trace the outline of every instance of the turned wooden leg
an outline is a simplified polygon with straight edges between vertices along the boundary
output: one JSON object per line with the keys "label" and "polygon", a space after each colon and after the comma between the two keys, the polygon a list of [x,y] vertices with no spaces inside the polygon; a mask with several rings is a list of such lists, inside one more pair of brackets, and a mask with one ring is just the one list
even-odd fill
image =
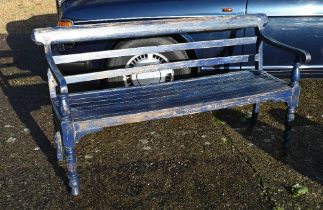
{"label": "turned wooden leg", "polygon": [[292,125],[295,118],[295,114],[296,108],[292,107],[288,107],[285,120],[285,128],[283,136],[283,149],[288,149],[290,146],[292,139]]}
{"label": "turned wooden leg", "polygon": [[283,136],[283,149],[288,149],[290,146],[292,139],[293,139],[292,134],[292,127],[295,117],[296,108],[298,107],[301,88],[299,83],[300,79],[300,64],[298,61],[294,66],[291,76],[291,86],[293,89],[293,94],[291,100],[288,104],[288,107],[285,120],[285,128]]}
{"label": "turned wooden leg", "polygon": [[71,194],[75,196],[80,194],[80,185],[79,176],[77,172],[77,160],[76,156],[75,147],[65,147],[65,154],[67,163],[68,175],[69,181],[69,185],[71,188]]}
{"label": "turned wooden leg", "polygon": [[70,122],[66,122],[61,124],[61,128],[64,146],[65,152],[65,157],[67,165],[68,175],[69,181],[69,185],[71,188],[71,194],[75,196],[80,194],[80,186],[79,175],[77,172],[77,161],[75,147],[75,134],[73,126]]}
{"label": "turned wooden leg", "polygon": [[60,133],[61,132],[56,132],[55,139],[57,146],[57,157],[58,161],[62,161],[63,159],[63,150],[62,137]]}
{"label": "turned wooden leg", "polygon": [[251,124],[254,125],[256,124],[258,117],[260,109],[260,105],[261,104],[257,103],[253,105],[253,109],[251,119]]}

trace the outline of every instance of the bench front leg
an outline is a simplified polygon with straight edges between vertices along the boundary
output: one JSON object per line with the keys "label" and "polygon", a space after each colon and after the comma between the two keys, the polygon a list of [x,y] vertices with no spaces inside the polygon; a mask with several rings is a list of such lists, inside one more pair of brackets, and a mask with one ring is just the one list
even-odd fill
{"label": "bench front leg", "polygon": [[300,63],[297,62],[294,66],[293,70],[291,74],[291,84],[290,84],[293,89],[293,94],[289,103],[288,102],[288,107],[286,112],[285,123],[285,128],[283,136],[283,149],[288,149],[293,138],[292,135],[292,126],[295,118],[296,108],[298,107],[301,89],[299,82],[301,77],[300,76]]}
{"label": "bench front leg", "polygon": [[77,159],[76,155],[75,138],[75,134],[74,129],[72,124],[68,122],[64,122],[66,123],[62,123],[61,127],[62,131],[62,135],[64,144],[65,155],[67,164],[68,175],[69,181],[69,185],[71,188],[71,194],[75,196],[80,194],[80,184],[79,175],[77,171]]}
{"label": "bench front leg", "polygon": [[79,175],[77,171],[77,160],[76,156],[75,147],[65,147],[65,152],[67,164],[68,174],[69,181],[69,185],[71,188],[71,194],[75,196],[79,195],[80,193],[80,184]]}
{"label": "bench front leg", "polygon": [[60,109],[61,121],[62,119],[61,126],[61,130],[64,147],[65,151],[65,155],[67,164],[68,175],[69,181],[69,185],[71,188],[71,194],[76,196],[80,194],[80,185],[79,176],[77,172],[77,161],[75,149],[75,144],[76,135],[74,127],[71,121],[70,110],[68,96],[67,94],[60,94],[59,97]]}

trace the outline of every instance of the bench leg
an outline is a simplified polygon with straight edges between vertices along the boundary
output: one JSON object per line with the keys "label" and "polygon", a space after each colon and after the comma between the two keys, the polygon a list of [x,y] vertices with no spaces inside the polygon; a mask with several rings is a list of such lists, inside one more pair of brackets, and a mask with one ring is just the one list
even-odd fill
{"label": "bench leg", "polygon": [[295,117],[296,108],[292,107],[288,107],[286,114],[285,121],[285,129],[283,135],[283,149],[288,149],[292,140],[292,127]]}
{"label": "bench leg", "polygon": [[75,146],[75,134],[74,129],[71,123],[67,122],[65,122],[61,124],[62,135],[64,144],[66,163],[67,161],[67,166],[69,182],[69,186],[71,187],[71,194],[75,196],[80,194],[80,186],[79,175],[77,171],[77,162]]}
{"label": "bench leg", "polygon": [[79,176],[77,172],[77,161],[76,156],[75,147],[65,147],[65,152],[67,164],[68,174],[69,181],[69,185],[71,188],[71,194],[75,196],[80,194],[80,185]]}
{"label": "bench leg", "polygon": [[298,107],[301,89],[299,82],[300,80],[300,63],[296,63],[293,68],[293,70],[291,76],[291,86],[293,89],[293,94],[291,99],[288,103],[287,101],[288,107],[285,120],[285,128],[283,136],[283,149],[288,149],[292,140],[292,125],[294,121],[295,117],[296,108]]}
{"label": "bench leg", "polygon": [[258,117],[260,109],[260,105],[261,104],[257,103],[253,105],[253,109],[251,119],[251,124],[254,125],[256,124]]}
{"label": "bench leg", "polygon": [[57,145],[57,157],[58,161],[62,161],[63,159],[63,150],[62,137],[60,132],[56,132],[55,136],[55,140]]}

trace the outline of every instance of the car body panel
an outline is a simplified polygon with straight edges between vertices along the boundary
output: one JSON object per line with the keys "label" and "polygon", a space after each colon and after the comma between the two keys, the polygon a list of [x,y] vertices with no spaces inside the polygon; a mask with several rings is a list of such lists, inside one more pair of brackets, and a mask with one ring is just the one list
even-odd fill
{"label": "car body panel", "polygon": [[265,14],[270,17],[282,17],[280,16],[288,17],[292,17],[307,16],[305,17],[314,16],[323,16],[323,4],[322,0],[248,0],[247,12],[251,14],[260,12]]}
{"label": "car body panel", "polygon": [[[319,0],[269,0],[248,0],[247,13],[251,14],[263,12],[270,18],[265,28],[265,33],[270,36],[284,43],[306,50],[311,53],[312,59],[310,65],[303,67],[305,74],[309,74],[306,70],[312,69],[317,69],[315,72],[318,77],[323,77],[323,1]],[[265,54],[264,61],[265,68],[270,69],[291,69],[291,64],[285,62],[291,59],[291,56],[285,52],[264,45]],[[321,72],[317,70],[322,69]]]}
{"label": "car body panel", "polygon": [[62,18],[72,20],[77,24],[93,22],[103,22],[130,19],[158,18],[180,16],[194,16],[217,15],[228,14],[222,11],[224,7],[234,8],[233,12],[229,14],[244,14],[246,7],[246,0],[237,0],[233,1],[221,0],[201,0],[199,1],[193,0],[118,0],[66,0],[62,6]]}
{"label": "car body panel", "polygon": [[[153,0],[66,0],[59,10],[59,15],[61,19],[71,19],[76,25],[83,24],[130,20],[137,19],[153,19],[174,17],[234,14],[245,14],[264,13],[269,17],[269,21],[265,29],[265,33],[274,38],[287,44],[302,48],[310,52],[313,58],[309,66],[303,66],[303,70],[316,68],[316,77],[323,77],[323,1],[317,0],[238,0],[231,1],[227,0]],[[282,51],[265,46],[264,68],[268,70],[279,70],[287,73],[291,68],[290,59],[290,55]],[[205,33],[193,34],[180,34],[187,41],[198,41],[210,39],[218,39],[246,35],[254,35],[254,30],[247,31],[239,31],[234,34],[230,32]],[[254,50],[255,49],[246,47],[236,47],[229,50],[223,48],[204,50],[196,50],[195,54],[200,58],[218,55],[223,55],[227,53],[237,54]],[[99,48],[96,44],[97,50],[110,49],[114,44],[103,44]],[[230,13],[223,12],[223,8],[232,8],[234,12]],[[237,66],[231,66],[227,68],[237,69]],[[249,68],[245,64],[242,68]],[[93,48],[94,46],[87,45]]]}

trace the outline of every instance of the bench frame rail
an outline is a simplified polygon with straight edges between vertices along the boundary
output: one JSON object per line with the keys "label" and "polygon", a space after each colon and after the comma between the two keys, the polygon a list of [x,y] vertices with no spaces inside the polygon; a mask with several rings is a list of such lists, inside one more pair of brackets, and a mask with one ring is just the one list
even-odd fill
{"label": "bench frame rail", "polygon": [[[32,35],[33,41],[39,45],[44,45],[46,57],[49,65],[48,76],[49,89],[52,102],[58,101],[58,105],[52,105],[59,130],[56,134],[57,150],[57,158],[63,161],[64,151],[66,157],[69,181],[72,194],[77,196],[80,192],[80,183],[77,171],[77,165],[75,149],[75,144],[80,141],[81,136],[97,131],[113,123],[93,123],[89,121],[81,123],[73,122],[69,99],[68,84],[78,83],[112,77],[171,69],[176,69],[219,65],[255,61],[255,69],[263,74],[263,44],[265,43],[283,50],[295,56],[294,67],[291,73],[291,81],[289,85],[291,90],[291,96],[282,97],[277,95],[277,100],[285,101],[288,106],[286,115],[283,147],[287,148],[292,138],[291,133],[292,123],[295,117],[295,112],[298,105],[300,93],[300,71],[301,63],[308,63],[311,58],[308,52],[279,42],[265,35],[262,30],[267,22],[267,17],[261,13],[253,15],[221,16],[186,17],[152,20],[142,20],[79,26],[75,26],[68,28],[55,27],[51,28],[35,29]],[[91,73],[68,76],[64,76],[58,68],[58,64],[134,55],[152,52],[165,52],[169,51],[201,49],[241,45],[256,44],[257,54],[232,56],[190,60],[139,67],[117,69]],[[83,53],[68,55],[53,55],[52,46],[58,44],[102,40],[129,38],[200,32],[243,29],[244,28],[255,28],[256,36],[250,37],[182,43],[170,45],[143,47],[137,48]],[[268,99],[265,95],[261,98],[247,99],[242,102],[232,102],[229,106],[240,106],[249,102],[254,104],[252,115],[252,124],[256,122],[259,113],[260,103],[263,99],[275,101],[275,97]],[[203,108],[192,113],[210,110]],[[169,117],[170,115],[161,116],[159,118]],[[182,81],[174,81],[175,84]],[[224,105],[217,108],[225,108]]]}

